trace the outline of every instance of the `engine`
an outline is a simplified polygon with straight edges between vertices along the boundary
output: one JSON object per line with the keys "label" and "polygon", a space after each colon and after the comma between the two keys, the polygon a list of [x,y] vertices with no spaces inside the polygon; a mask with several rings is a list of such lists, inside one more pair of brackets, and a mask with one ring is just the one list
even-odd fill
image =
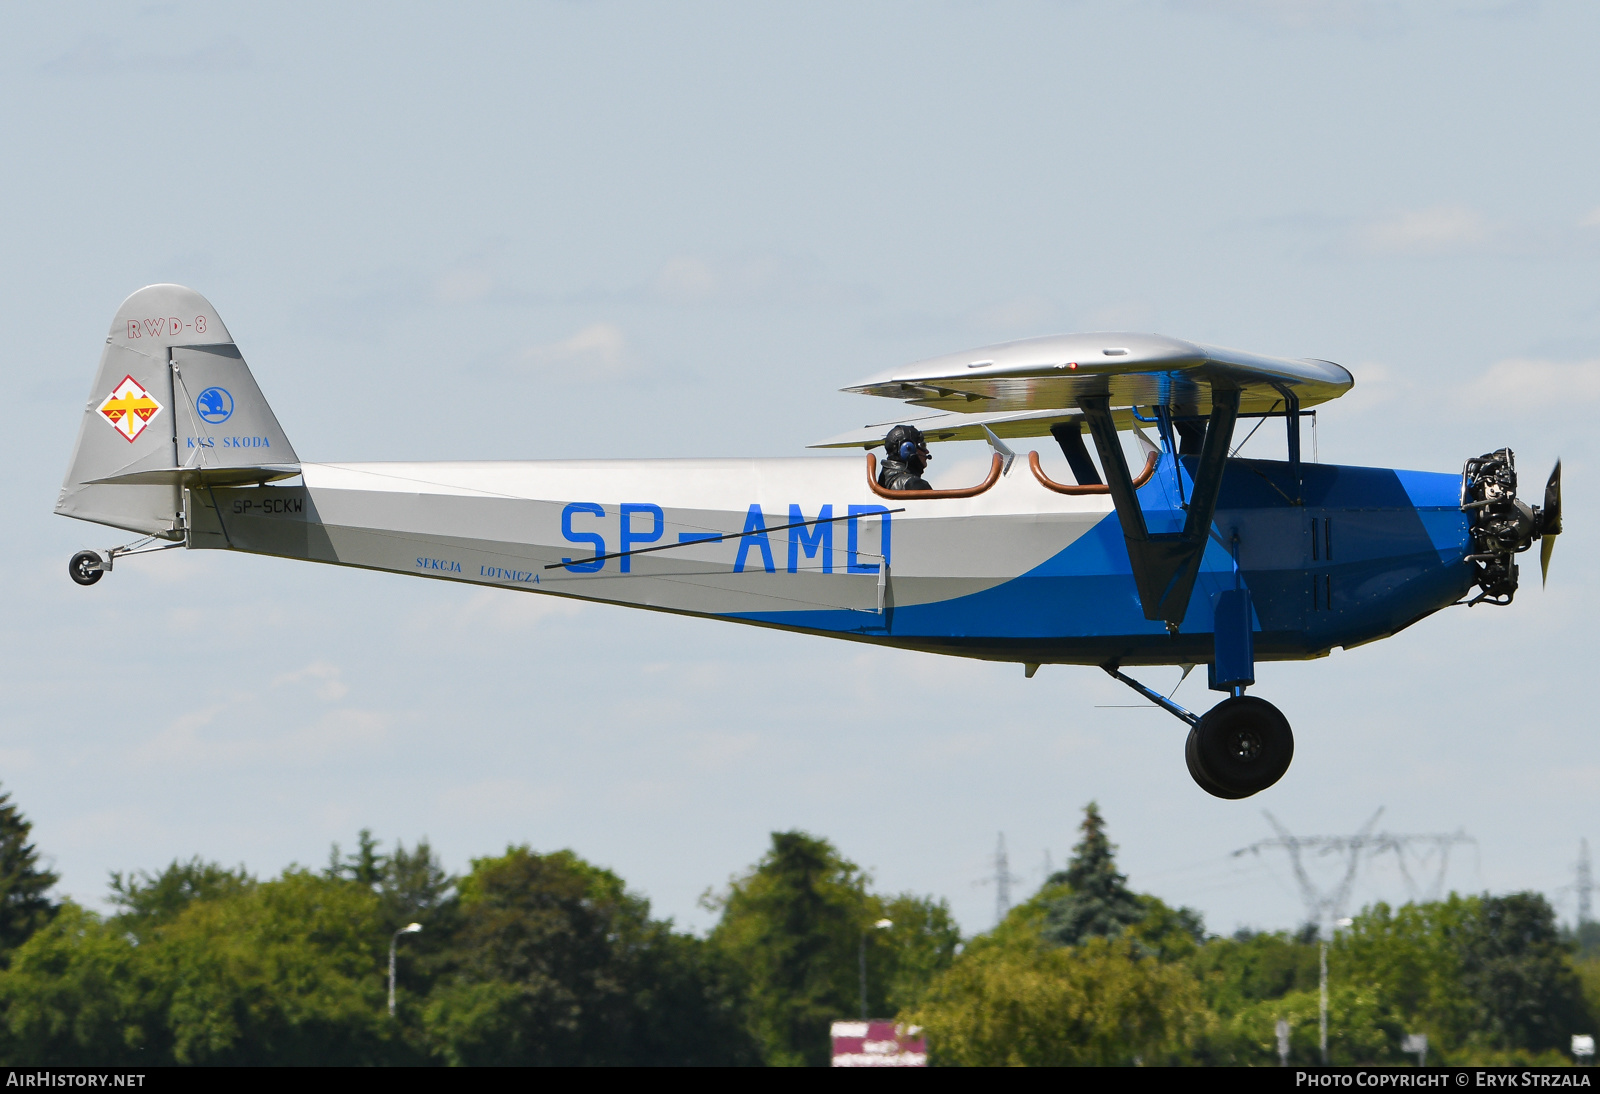
{"label": "engine", "polygon": [[[1507,447],[1467,461],[1463,472],[1462,509],[1468,514],[1473,553],[1467,557],[1476,567],[1475,583],[1481,592],[1468,603],[1510,604],[1518,587],[1519,571],[1515,556],[1530,549],[1534,541],[1560,533],[1560,464],[1556,467],[1546,488],[1545,508],[1533,507],[1517,497],[1517,478],[1514,453]],[[1549,542],[1542,553],[1543,570],[1548,571]]]}

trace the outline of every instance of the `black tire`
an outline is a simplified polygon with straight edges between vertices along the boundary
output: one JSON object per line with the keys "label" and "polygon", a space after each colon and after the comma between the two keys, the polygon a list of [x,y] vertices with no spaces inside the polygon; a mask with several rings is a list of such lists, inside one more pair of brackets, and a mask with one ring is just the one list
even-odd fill
{"label": "black tire", "polygon": [[1185,751],[1191,775],[1206,792],[1225,799],[1240,799],[1253,795],[1275,784],[1289,768],[1293,755],[1293,735],[1287,720],[1275,706],[1254,696],[1236,696],[1223,701],[1201,718],[1191,731]]}
{"label": "black tire", "polygon": [[1208,776],[1201,765],[1198,756],[1199,735],[1196,727],[1191,729],[1186,740],[1185,753],[1186,766],[1192,778],[1199,787],[1214,796],[1224,798],[1231,797]]}
{"label": "black tire", "polygon": [[103,560],[96,552],[85,550],[74,555],[69,562],[69,574],[74,582],[84,586],[93,585],[103,577],[104,571],[100,568]]}

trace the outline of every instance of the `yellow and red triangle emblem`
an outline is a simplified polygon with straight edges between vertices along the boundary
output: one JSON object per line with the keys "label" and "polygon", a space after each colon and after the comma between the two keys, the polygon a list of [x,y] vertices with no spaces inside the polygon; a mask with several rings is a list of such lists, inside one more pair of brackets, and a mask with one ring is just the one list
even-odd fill
{"label": "yellow and red triangle emblem", "polygon": [[130,443],[136,440],[153,418],[163,409],[160,403],[129,374],[116,387],[98,408],[98,413],[106,420]]}

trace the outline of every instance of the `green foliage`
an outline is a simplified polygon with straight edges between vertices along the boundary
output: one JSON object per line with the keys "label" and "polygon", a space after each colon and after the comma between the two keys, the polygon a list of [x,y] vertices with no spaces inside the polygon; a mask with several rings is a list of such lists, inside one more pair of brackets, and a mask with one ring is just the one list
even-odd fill
{"label": "green foliage", "polygon": [[960,932],[945,901],[901,893],[883,902],[882,915],[892,921],[893,927],[882,933],[874,931],[869,937],[869,979],[869,1007],[874,999],[874,989],[881,987],[884,993],[881,1013],[894,1014],[918,1005],[936,980],[953,962],[960,947]]}
{"label": "green foliage", "polygon": [[[1461,897],[1394,908],[1378,903],[1357,916],[1329,945],[1329,1055],[1332,1063],[1407,1063],[1399,1045],[1406,1033],[1427,1033],[1432,1061],[1453,1064],[1513,1064],[1555,1060],[1572,1032],[1583,1032],[1591,1019],[1582,984],[1561,942],[1548,903],[1532,893],[1500,897]],[[1282,1017],[1291,1022],[1291,1063],[1318,1063],[1317,945],[1280,934],[1209,941],[1191,961],[1217,1019],[1199,1053],[1216,1063],[1275,1063],[1275,1022]]]}
{"label": "green foliage", "polygon": [[1574,971],[1578,977],[1586,1011],[1590,1017],[1591,1023],[1600,1018],[1600,956],[1577,960],[1574,964]]}
{"label": "green foliage", "polygon": [[421,932],[405,934],[396,945],[397,981],[408,999],[429,995],[449,961],[449,951],[460,925],[460,912],[455,879],[446,871],[425,839],[408,851],[403,843],[397,843],[393,852],[386,854],[368,829],[360,830],[356,852],[345,857],[334,843],[324,877],[346,880],[375,892],[379,898],[383,928],[387,936],[415,922],[421,926]]}
{"label": "green foliage", "polygon": [[5,1063],[43,1066],[91,1063],[120,1066],[161,1060],[160,1045],[153,1043],[145,999],[146,983],[139,953],[127,933],[69,900],[63,903],[53,920],[33,934],[14,954],[10,967],[0,979],[0,1006],[4,1007]]}
{"label": "green foliage", "polygon": [[1318,951],[1315,942],[1294,939],[1285,933],[1242,932],[1231,939],[1212,939],[1195,952],[1191,964],[1202,985],[1207,1005],[1222,1015],[1231,1015],[1259,1001],[1277,999],[1296,991],[1317,991],[1319,979]]}
{"label": "green foliage", "polygon": [[46,894],[59,880],[54,873],[40,866],[35,846],[28,842],[32,827],[10,799],[9,792],[0,792],[0,962],[34,932],[50,920],[56,909]]}
{"label": "green foliage", "polygon": [[[954,956],[959,936],[945,904],[905,894],[887,901],[869,892],[867,877],[826,841],[800,832],[772,833],[772,847],[752,871],[733,881],[728,892],[712,904],[723,912],[709,939],[727,966],[737,970],[738,985],[746,1000],[748,1027],[768,1065],[825,1065],[829,1058],[828,1028],[833,1020],[859,1015],[861,1006],[860,969],[864,949],[867,969],[867,1004],[870,1014],[885,1014],[891,1006],[913,1005]],[[887,917],[895,926],[879,930],[872,925]]]}
{"label": "green foliage", "polygon": [[1586,1032],[1591,1018],[1586,1011],[1580,984],[1557,928],[1553,910],[1543,895],[1527,892],[1479,899],[1475,914],[1467,922],[1460,938],[1462,984],[1478,1006],[1484,1043],[1498,1049],[1559,1050],[1567,1047],[1574,1032]]}
{"label": "green foliage", "polygon": [[242,891],[255,882],[242,867],[232,870],[201,860],[198,856],[187,862],[175,861],[158,874],[112,872],[110,902],[121,910],[118,916],[119,924],[141,938],[147,937],[154,928],[169,924],[194,901],[219,899]]}
{"label": "green foliage", "polygon": [[[197,1063],[216,1064],[311,1063],[370,1063],[382,1060],[391,1031],[382,1022],[381,938],[376,897],[358,886],[292,870],[276,880],[257,884],[224,884],[180,908],[164,922],[154,922],[148,910],[171,911],[165,899],[184,887],[149,878],[123,887],[139,905],[126,923],[119,916],[109,921],[72,904],[16,951],[13,967],[0,981],[12,1063]],[[189,876],[234,877],[199,865]],[[161,876],[169,880],[196,864],[176,865]]]}
{"label": "green foliage", "polygon": [[460,924],[446,957],[448,971],[425,1004],[422,1020],[431,1051],[448,1063],[513,1065],[690,1064],[751,1062],[754,1054],[722,989],[722,977],[702,941],[673,933],[669,924],[650,920],[648,902],[627,892],[620,878],[565,851],[543,856],[515,846],[503,856],[477,860],[460,885]]}
{"label": "green foliage", "polygon": [[1076,945],[1090,937],[1113,937],[1143,917],[1144,912],[1137,897],[1126,888],[1126,877],[1115,870],[1114,847],[1108,840],[1097,804],[1089,802],[1081,827],[1082,835],[1067,869],[1049,878],[1049,884],[1063,886],[1065,890],[1046,907],[1043,937],[1059,945]]}
{"label": "green foliage", "polygon": [[[15,1065],[314,1064],[825,1064],[830,1022],[859,1014],[864,957],[868,1009],[926,1029],[936,1064],[1276,1064],[1275,1023],[1289,1021],[1292,1063],[1318,1062],[1318,944],[1313,934],[1243,934],[1207,939],[1197,914],[1127,889],[1097,807],[1089,806],[1071,865],[964,950],[946,904],[920,896],[875,894],[866,875],[826,841],[800,832],[774,833],[770,850],[714,903],[722,916],[707,939],[675,931],[617,876],[566,851],[540,855],[523,846],[474,862],[466,878],[451,878],[426,842],[386,851],[368,830],[320,873],[294,868],[269,881],[198,859],[111,877],[109,918],[70,902],[53,907],[21,814],[0,794],[0,863],[11,871],[0,914],[12,941],[0,978],[0,1063]],[[1562,935],[1544,897],[1521,893],[1367,908],[1328,945],[1330,1062],[1409,1063],[1398,1047],[1404,1034],[1426,1032],[1436,1064],[1561,1064],[1570,1033],[1592,1031],[1600,1011],[1600,958],[1584,958],[1582,934]],[[397,1015],[386,1013],[387,955],[395,930],[415,922],[397,948]]]}
{"label": "green foliage", "polygon": [[974,940],[902,1021],[926,1028],[935,1062],[945,1065],[1104,1065],[1184,1061],[1205,1035],[1210,1021],[1196,977],[1184,962],[1194,959],[1204,939],[1203,924],[1193,910],[1171,908],[1155,897],[1132,894],[1115,865],[1114,852],[1097,806],[1089,803],[1069,868],[1052,876],[1035,897],[1013,909],[991,935]]}
{"label": "green foliage", "polygon": [[[710,940],[740,973],[748,1000],[750,1031],[762,1046],[766,1062],[779,1065],[819,1065],[828,1061],[830,1021],[859,1013],[858,958],[862,935],[878,917],[870,904],[864,876],[857,866],[844,860],[828,842],[800,832],[772,833],[772,847],[752,872],[734,881],[721,903],[723,915]],[[869,959],[878,956],[876,938],[871,938]]]}
{"label": "green foliage", "polygon": [[1197,983],[1182,965],[1160,961],[1131,939],[1092,938],[1078,947],[1054,946],[1025,921],[1016,924],[1003,940],[974,942],[933,986],[921,1006],[902,1016],[902,1021],[925,1028],[936,1064],[960,1066],[1064,1066],[1170,1062],[1181,1058],[1205,1020]]}
{"label": "green foliage", "polygon": [[1579,924],[1571,933],[1567,941],[1580,961],[1600,959],[1600,922],[1590,921]]}
{"label": "green foliage", "polygon": [[150,955],[176,1062],[210,1064],[365,1064],[383,1061],[391,1032],[384,1015],[386,944],[377,897],[361,886],[292,868],[277,880],[248,887],[227,898],[195,902],[159,933]]}

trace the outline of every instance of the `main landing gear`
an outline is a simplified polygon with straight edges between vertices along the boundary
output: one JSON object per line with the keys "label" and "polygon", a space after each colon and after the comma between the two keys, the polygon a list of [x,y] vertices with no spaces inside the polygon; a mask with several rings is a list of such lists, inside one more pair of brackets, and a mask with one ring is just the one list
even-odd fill
{"label": "main landing gear", "polygon": [[1241,799],[1255,794],[1275,784],[1289,768],[1294,752],[1293,734],[1285,716],[1272,704],[1258,697],[1242,695],[1242,688],[1200,717],[1120,672],[1114,663],[1102,666],[1105,671],[1191,726],[1184,753],[1191,777],[1206,792],[1223,799]]}

